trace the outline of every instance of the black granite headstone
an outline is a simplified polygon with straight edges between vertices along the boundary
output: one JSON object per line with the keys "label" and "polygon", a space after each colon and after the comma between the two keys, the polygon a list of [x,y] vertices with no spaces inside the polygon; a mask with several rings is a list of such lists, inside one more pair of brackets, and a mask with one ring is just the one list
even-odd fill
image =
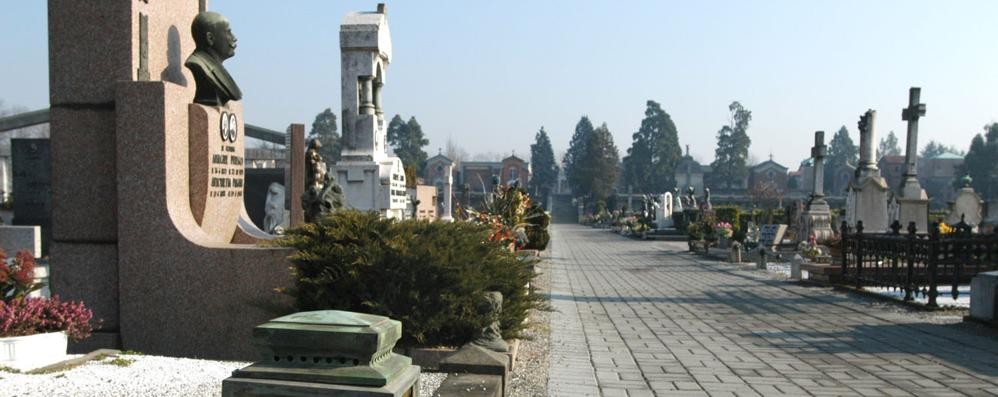
{"label": "black granite headstone", "polygon": [[51,195],[51,152],[49,139],[11,139],[12,159],[12,180],[13,216],[12,225],[36,225],[41,226],[43,255],[47,255],[48,247],[51,240],[51,218],[52,214]]}

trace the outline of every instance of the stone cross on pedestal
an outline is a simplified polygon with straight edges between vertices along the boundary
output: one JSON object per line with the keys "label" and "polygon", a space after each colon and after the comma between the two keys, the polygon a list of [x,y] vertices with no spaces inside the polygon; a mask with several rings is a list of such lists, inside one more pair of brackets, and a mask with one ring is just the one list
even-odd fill
{"label": "stone cross on pedestal", "polygon": [[920,103],[920,87],[911,87],[909,91],[909,106],[902,111],[902,119],[908,123],[905,159],[906,168],[901,185],[898,199],[899,207],[899,220],[903,226],[913,221],[919,231],[927,230],[928,218],[928,198],[926,193],[919,183],[917,176],[918,120],[925,115],[927,105]]}
{"label": "stone cross on pedestal", "polygon": [[823,188],[823,178],[824,168],[823,161],[828,149],[824,143],[824,131],[815,131],[815,143],[811,151],[813,160],[814,184],[812,193],[806,208],[801,217],[801,233],[799,233],[798,240],[803,241],[813,234],[818,242],[825,242],[835,234],[831,226],[831,211],[824,197]]}

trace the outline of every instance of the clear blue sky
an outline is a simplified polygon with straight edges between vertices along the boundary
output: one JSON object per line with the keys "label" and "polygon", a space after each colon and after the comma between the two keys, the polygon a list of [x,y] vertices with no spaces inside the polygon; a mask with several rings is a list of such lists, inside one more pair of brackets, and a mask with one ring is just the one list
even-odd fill
{"label": "clear blue sky", "polygon": [[[585,113],[596,123],[607,123],[623,156],[631,143],[631,134],[638,129],[648,98],[660,102],[678,126],[681,144],[690,144],[695,158],[712,161],[717,130],[728,121],[727,104],[736,99],[753,112],[751,153],[761,162],[770,155],[792,169],[809,154],[813,130],[834,131],[846,124],[857,144],[856,120],[868,107],[878,110],[878,138],[894,129],[903,148],[905,127],[900,117],[909,86],[920,86],[928,111],[921,123],[920,146],[932,139],[964,148],[984,124],[998,120],[998,30],[996,1],[708,1],[700,2],[559,0],[555,1],[388,1],[394,53],[383,95],[387,115],[416,116],[431,142],[427,150],[431,155],[451,137],[471,154],[482,152],[516,153],[526,157],[537,130],[544,125],[558,153],[565,150],[576,122]],[[209,0],[209,8],[227,15],[240,42],[236,57],[226,63],[244,91],[247,122],[279,130],[294,121],[310,125],[316,113],[327,107],[339,109],[339,25],[346,12],[375,9],[377,1],[296,0],[292,2],[248,0]],[[33,109],[48,106],[46,1],[6,1],[0,14],[0,101]]]}

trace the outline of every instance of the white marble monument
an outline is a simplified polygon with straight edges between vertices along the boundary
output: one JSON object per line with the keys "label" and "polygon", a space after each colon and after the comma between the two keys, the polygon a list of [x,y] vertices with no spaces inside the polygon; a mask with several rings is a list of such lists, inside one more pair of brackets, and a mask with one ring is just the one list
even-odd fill
{"label": "white marble monument", "polygon": [[406,179],[401,159],[388,153],[387,140],[387,126],[381,105],[381,93],[392,51],[391,39],[384,4],[379,4],[376,12],[349,13],[344,19],[340,29],[342,129],[343,143],[340,162],[335,165],[336,178],[343,189],[347,207],[362,210],[374,210],[386,217],[403,219],[407,203]]}
{"label": "white marble monument", "polygon": [[888,201],[889,189],[885,179],[881,175],[876,163],[875,117],[877,113],[873,110],[868,110],[860,119],[858,125],[860,133],[860,160],[855,174],[848,187],[847,197],[846,220],[849,226],[855,228],[857,222],[862,221],[865,233],[882,233],[887,231],[888,223]]}
{"label": "white marble monument", "polygon": [[673,201],[671,192],[667,192],[660,196],[660,202],[656,209],[656,215],[657,229],[665,229],[673,227],[673,221],[672,217],[673,209]]}
{"label": "white marble monument", "polygon": [[955,225],[962,221],[973,227],[975,232],[984,219],[984,202],[971,186],[969,178],[964,178],[963,187],[957,192],[957,196],[950,205],[950,209],[945,221],[948,225]]}

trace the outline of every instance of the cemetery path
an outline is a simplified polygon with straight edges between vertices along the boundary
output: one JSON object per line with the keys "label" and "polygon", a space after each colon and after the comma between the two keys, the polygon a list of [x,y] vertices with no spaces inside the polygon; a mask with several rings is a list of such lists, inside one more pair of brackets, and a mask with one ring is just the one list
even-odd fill
{"label": "cemetery path", "polygon": [[552,317],[549,394],[553,396],[764,395],[864,395],[998,395],[998,332],[959,322],[959,318],[921,315],[826,288],[806,287],[774,279],[764,273],[685,254],[685,244],[631,240],[600,229],[557,224],[553,226],[550,268]]}

